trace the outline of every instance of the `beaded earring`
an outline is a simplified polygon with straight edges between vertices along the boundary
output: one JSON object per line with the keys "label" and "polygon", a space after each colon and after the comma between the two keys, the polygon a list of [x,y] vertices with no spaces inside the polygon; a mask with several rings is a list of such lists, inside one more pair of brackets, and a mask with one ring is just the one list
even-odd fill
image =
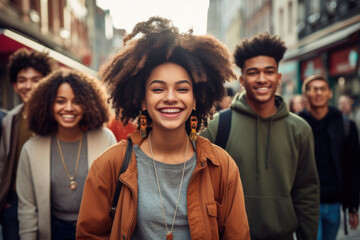
{"label": "beaded earring", "polygon": [[191,116],[190,119],[190,126],[191,130],[190,135],[189,137],[191,141],[193,141],[197,139],[197,134],[196,132],[198,120],[196,116]]}
{"label": "beaded earring", "polygon": [[147,126],[147,118],[145,114],[144,116],[141,110],[140,113],[140,136],[143,138],[145,138],[147,134],[146,130]]}

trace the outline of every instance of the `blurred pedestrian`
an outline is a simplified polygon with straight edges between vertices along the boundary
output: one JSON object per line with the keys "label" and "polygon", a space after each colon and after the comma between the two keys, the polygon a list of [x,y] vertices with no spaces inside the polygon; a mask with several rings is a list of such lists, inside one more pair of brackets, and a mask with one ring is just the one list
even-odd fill
{"label": "blurred pedestrian", "polygon": [[252,239],[293,239],[293,232],[295,232],[298,240],[316,239],[319,210],[319,185],[313,149],[313,137],[309,125],[302,119],[289,111],[282,97],[275,94],[281,80],[281,75],[278,71],[280,62],[286,50],[285,44],[278,36],[272,36],[267,33],[260,33],[249,39],[244,39],[236,48],[234,55],[236,64],[241,70],[240,82],[246,93],[240,93],[235,96],[229,112],[223,112],[216,116],[202,135],[225,148],[237,163],[244,188],[245,203],[249,224]]}
{"label": "blurred pedestrian", "polygon": [[[140,112],[140,130],[130,135],[127,141],[122,141],[109,149],[93,163],[86,181],[77,228],[77,239],[221,239],[249,239],[249,232],[239,172],[232,158],[224,151],[211,144],[208,140],[197,136],[197,131],[206,124],[212,107],[224,94],[223,82],[234,77],[226,48],[215,38],[208,36],[197,36],[190,33],[180,34],[168,19],[153,17],[147,21],[138,23],[124,41],[126,45],[102,70],[102,76],[112,87],[111,97],[116,113],[125,123],[130,119],[136,118]],[[119,178],[123,184],[113,221],[109,216],[113,200],[115,186]],[[131,160],[126,171],[119,176],[120,170],[129,140],[132,147]]]}
{"label": "blurred pedestrian", "polygon": [[9,79],[14,88],[14,91],[20,96],[22,103],[7,113],[2,122],[2,133],[0,143],[0,208],[2,228],[3,240],[14,240],[19,239],[19,227],[17,210],[18,202],[15,185],[16,174],[20,152],[23,145],[32,135],[32,131],[27,128],[27,121],[24,115],[24,108],[26,105],[31,91],[37,87],[39,80],[49,74],[56,66],[55,61],[46,54],[21,48],[12,54],[9,59],[7,70]]}
{"label": "blurred pedestrian", "polygon": [[352,112],[353,108],[352,107],[354,103],[354,99],[351,97],[347,95],[341,95],[338,100],[338,107],[341,112],[347,116],[352,119],[355,119],[353,118],[353,114]]}
{"label": "blurred pedestrian", "polygon": [[85,180],[89,169],[94,159],[98,157],[104,150],[116,142],[114,135],[109,129],[102,127],[108,119],[108,106],[106,100],[106,94],[99,81],[85,74],[72,70],[65,70],[61,69],[54,72],[40,82],[38,87],[33,92],[26,107],[26,115],[29,125],[29,129],[37,135],[26,142],[21,152],[17,175],[16,184],[19,201],[18,213],[20,226],[20,239],[50,239],[54,240],[67,239],[75,239],[75,228]]}
{"label": "blurred pedestrian", "polygon": [[232,100],[234,96],[234,90],[232,88],[228,87],[226,89],[226,94],[217,105],[216,111],[221,111],[221,110],[230,108]]}
{"label": "blurred pedestrian", "polygon": [[296,113],[298,113],[302,111],[305,107],[305,100],[303,96],[304,95],[298,94],[294,94],[296,95],[291,96],[289,102],[289,108],[290,112],[298,114]]}
{"label": "blurred pedestrian", "polygon": [[354,122],[347,117],[343,116],[341,112],[335,108],[328,106],[329,101],[332,97],[332,93],[327,80],[324,76],[318,75],[313,75],[306,78],[303,83],[302,90],[308,104],[309,109],[298,114],[305,119],[310,125],[313,131],[315,142],[315,152],[316,162],[320,180],[320,218],[318,236],[317,240],[329,240],[336,239],[337,234],[340,223],[340,205],[349,210],[349,222],[352,229],[356,229],[359,221],[357,212],[359,203],[359,182],[360,184],[359,146],[358,133]]}

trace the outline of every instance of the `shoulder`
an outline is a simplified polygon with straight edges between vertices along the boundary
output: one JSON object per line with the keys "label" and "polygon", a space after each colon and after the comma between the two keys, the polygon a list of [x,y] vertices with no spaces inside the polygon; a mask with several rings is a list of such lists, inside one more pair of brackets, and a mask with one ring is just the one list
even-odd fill
{"label": "shoulder", "polygon": [[98,129],[91,130],[87,132],[89,138],[93,138],[95,139],[99,138],[103,139],[105,138],[109,140],[115,141],[116,143],[116,139],[112,131],[109,129],[105,127],[100,127],[102,128],[96,128]]}
{"label": "shoulder", "polygon": [[289,123],[303,128],[308,129],[310,130],[311,128],[307,121],[300,115],[295,114],[290,112],[288,116]]}
{"label": "shoulder", "polygon": [[22,111],[24,107],[24,104],[20,104],[16,106],[16,107],[9,111],[7,113],[2,120],[2,124],[5,126],[8,126],[6,125],[11,124],[12,119],[16,116],[20,114],[21,114]]}
{"label": "shoulder", "polygon": [[227,151],[226,151],[220,147],[212,143],[207,139],[203,137],[199,136],[197,142],[197,151],[199,151],[199,156],[201,161],[206,160],[210,161],[213,165],[218,166],[225,166],[232,165],[236,166],[235,162],[234,161]]}
{"label": "shoulder", "polygon": [[108,168],[112,168],[116,169],[121,160],[125,153],[127,145],[127,140],[122,140],[122,141],[112,145],[106,149],[103,153],[99,155],[92,165],[97,166],[95,167],[103,169]]}
{"label": "shoulder", "polygon": [[25,149],[30,149],[30,150],[34,148],[42,147],[46,144],[50,144],[51,138],[51,136],[39,136],[37,135],[30,138],[30,139],[26,141],[23,147]]}

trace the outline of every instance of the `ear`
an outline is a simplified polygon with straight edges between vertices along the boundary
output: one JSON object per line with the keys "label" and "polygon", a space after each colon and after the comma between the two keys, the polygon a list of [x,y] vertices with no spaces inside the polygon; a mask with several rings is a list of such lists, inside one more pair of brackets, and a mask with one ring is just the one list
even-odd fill
{"label": "ear", "polygon": [[19,89],[18,88],[17,83],[14,83],[12,84],[15,92],[18,93],[19,93]]}
{"label": "ear", "polygon": [[144,100],[141,105],[141,111],[145,111],[146,109],[146,107],[145,100]]}
{"label": "ear", "polygon": [[244,79],[242,75],[240,75],[239,80],[241,85],[243,86],[244,84]]}
{"label": "ear", "polygon": [[278,86],[282,85],[281,84],[282,78],[282,74],[281,73],[277,73],[278,75]]}

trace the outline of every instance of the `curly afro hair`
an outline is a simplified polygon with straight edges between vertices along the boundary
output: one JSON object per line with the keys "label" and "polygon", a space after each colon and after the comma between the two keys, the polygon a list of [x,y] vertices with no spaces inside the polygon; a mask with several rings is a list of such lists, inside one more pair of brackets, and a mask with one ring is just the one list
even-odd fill
{"label": "curly afro hair", "polygon": [[37,88],[33,90],[26,106],[26,114],[29,129],[38,135],[45,136],[57,131],[57,123],[54,118],[53,107],[59,86],[64,83],[69,83],[71,86],[77,99],[83,110],[83,117],[80,122],[80,126],[84,126],[89,130],[98,128],[108,121],[109,113],[109,107],[107,103],[107,97],[105,89],[101,84],[100,81],[86,74],[73,70],[63,69],[59,69],[49,75],[41,80]]}
{"label": "curly afro hair", "polygon": [[[108,84],[110,91],[110,100],[117,116],[125,125],[131,119],[135,119],[138,115],[145,97],[145,90],[146,82],[152,70],[157,66],[166,62],[172,62],[181,66],[187,71],[193,83],[193,90],[196,101],[197,110],[194,113],[198,119],[198,125],[197,130],[207,126],[209,118],[212,118],[213,113],[212,108],[215,103],[221,100],[225,93],[224,82],[232,80],[236,77],[232,69],[231,56],[227,49],[222,43],[212,36],[197,36],[192,34],[192,30],[186,33],[179,33],[178,29],[172,25],[170,20],[159,17],[152,17],[147,21],[138,23],[134,28],[132,32],[124,38],[124,48],[114,55],[110,61],[101,67],[100,74],[104,81]],[[190,130],[188,118],[186,125],[186,130],[189,135]],[[149,125],[151,125],[151,120],[147,114]],[[135,38],[138,34],[142,34],[139,38]],[[149,127],[146,131],[150,131]]]}
{"label": "curly afro hair", "polygon": [[9,61],[7,68],[8,76],[11,83],[16,83],[18,74],[21,70],[26,69],[30,67],[34,69],[43,75],[43,77],[47,76],[50,73],[57,67],[57,63],[46,53],[42,53],[40,52],[27,50],[26,48],[21,48],[15,52],[10,56]]}
{"label": "curly afro hair", "polygon": [[245,61],[251,58],[259,56],[268,56],[274,58],[277,64],[277,66],[283,57],[286,50],[287,49],[284,42],[277,36],[271,36],[266,32],[255,35],[250,40],[246,38],[236,47],[234,54],[235,62],[238,67],[242,70],[244,67]]}

